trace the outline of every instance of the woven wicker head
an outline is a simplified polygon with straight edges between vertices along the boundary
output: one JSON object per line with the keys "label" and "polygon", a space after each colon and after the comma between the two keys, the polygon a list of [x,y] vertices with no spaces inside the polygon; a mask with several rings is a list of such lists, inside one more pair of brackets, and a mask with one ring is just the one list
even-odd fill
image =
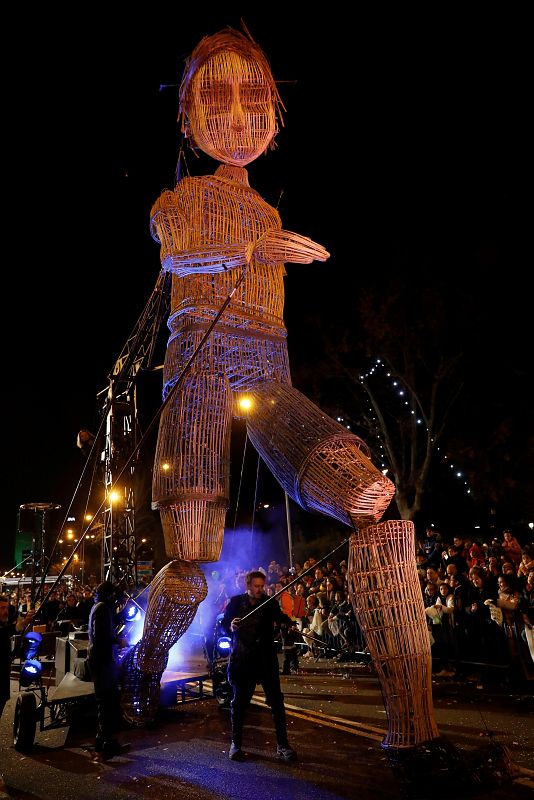
{"label": "woven wicker head", "polygon": [[182,129],[192,144],[220,162],[244,167],[274,145],[273,140],[278,130],[277,119],[282,123],[281,111],[282,105],[268,61],[264,53],[249,35],[229,28],[202,39],[187,61],[180,89],[180,113]]}

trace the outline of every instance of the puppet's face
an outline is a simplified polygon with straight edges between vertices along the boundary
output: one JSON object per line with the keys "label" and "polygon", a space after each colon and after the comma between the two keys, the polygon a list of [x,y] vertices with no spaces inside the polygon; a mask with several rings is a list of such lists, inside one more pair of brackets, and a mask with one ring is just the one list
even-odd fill
{"label": "puppet's face", "polygon": [[200,68],[192,80],[191,100],[188,115],[190,128],[196,145],[206,153],[221,162],[241,166],[248,164],[264,152],[277,131],[275,111],[271,90],[263,72],[257,63],[230,51],[223,51],[209,58]]}

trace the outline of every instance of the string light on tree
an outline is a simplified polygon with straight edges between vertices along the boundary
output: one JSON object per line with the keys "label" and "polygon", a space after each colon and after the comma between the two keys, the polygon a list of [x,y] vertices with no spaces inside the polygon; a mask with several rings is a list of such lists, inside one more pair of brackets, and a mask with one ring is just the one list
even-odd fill
{"label": "string light on tree", "polygon": [[[366,372],[359,375],[359,381],[369,397],[371,392],[367,384],[368,379],[382,373],[390,383],[392,390],[397,397],[404,398],[402,405],[410,407],[410,415],[414,417],[416,425],[425,425],[424,416],[418,414],[419,402],[417,398],[387,366],[385,360],[376,357],[373,364]],[[367,411],[372,421],[375,431],[375,437],[378,443],[378,448],[384,461],[383,467],[387,466],[385,456],[384,449],[379,432],[380,428],[380,423],[371,404],[368,405]],[[448,466],[455,471],[454,477],[460,480],[463,479],[463,484],[468,495],[473,494],[461,469],[451,463],[447,456],[443,456],[443,462],[447,462]],[[430,442],[434,443],[434,437],[430,437]],[[425,430],[429,433],[429,427],[425,426]],[[439,446],[436,446],[436,452],[440,450]]]}

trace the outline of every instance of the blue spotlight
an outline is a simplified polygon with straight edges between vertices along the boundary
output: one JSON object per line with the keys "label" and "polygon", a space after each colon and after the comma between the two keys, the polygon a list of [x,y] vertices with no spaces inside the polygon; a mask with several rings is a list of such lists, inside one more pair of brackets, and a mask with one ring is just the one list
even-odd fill
{"label": "blue spotlight", "polygon": [[116,618],[117,630],[117,635],[127,640],[129,645],[132,645],[141,639],[144,619],[144,613],[142,608],[133,600],[129,600],[120,611]]}
{"label": "blue spotlight", "polygon": [[125,618],[125,622],[132,622],[138,618],[141,612],[138,606],[134,603],[129,602],[126,606],[123,613]]}
{"label": "blue spotlight", "polygon": [[39,632],[30,631],[24,635],[24,659],[35,659],[38,653],[42,640],[42,636]]}
{"label": "blue spotlight", "polygon": [[226,636],[222,636],[217,639],[216,647],[220,657],[224,657],[228,655],[230,650],[231,644],[231,638]]}
{"label": "blue spotlight", "polygon": [[40,661],[36,659],[26,659],[20,673],[19,682],[20,686],[26,688],[30,686],[34,683],[39,683],[42,670],[42,665]]}

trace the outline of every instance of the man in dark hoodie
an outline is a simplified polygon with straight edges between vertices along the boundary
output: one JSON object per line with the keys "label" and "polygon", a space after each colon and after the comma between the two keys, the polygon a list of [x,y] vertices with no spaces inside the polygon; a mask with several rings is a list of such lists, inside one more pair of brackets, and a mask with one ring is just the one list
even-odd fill
{"label": "man in dark hoodie", "polygon": [[88,626],[89,636],[88,659],[95,690],[98,724],[95,749],[101,756],[103,760],[108,760],[127,751],[127,746],[121,745],[115,737],[120,717],[119,669],[117,659],[117,651],[119,640],[116,630],[117,621],[116,614],[121,601],[121,592],[110,581],[105,581],[98,586],[95,596],[95,602],[91,609]]}

